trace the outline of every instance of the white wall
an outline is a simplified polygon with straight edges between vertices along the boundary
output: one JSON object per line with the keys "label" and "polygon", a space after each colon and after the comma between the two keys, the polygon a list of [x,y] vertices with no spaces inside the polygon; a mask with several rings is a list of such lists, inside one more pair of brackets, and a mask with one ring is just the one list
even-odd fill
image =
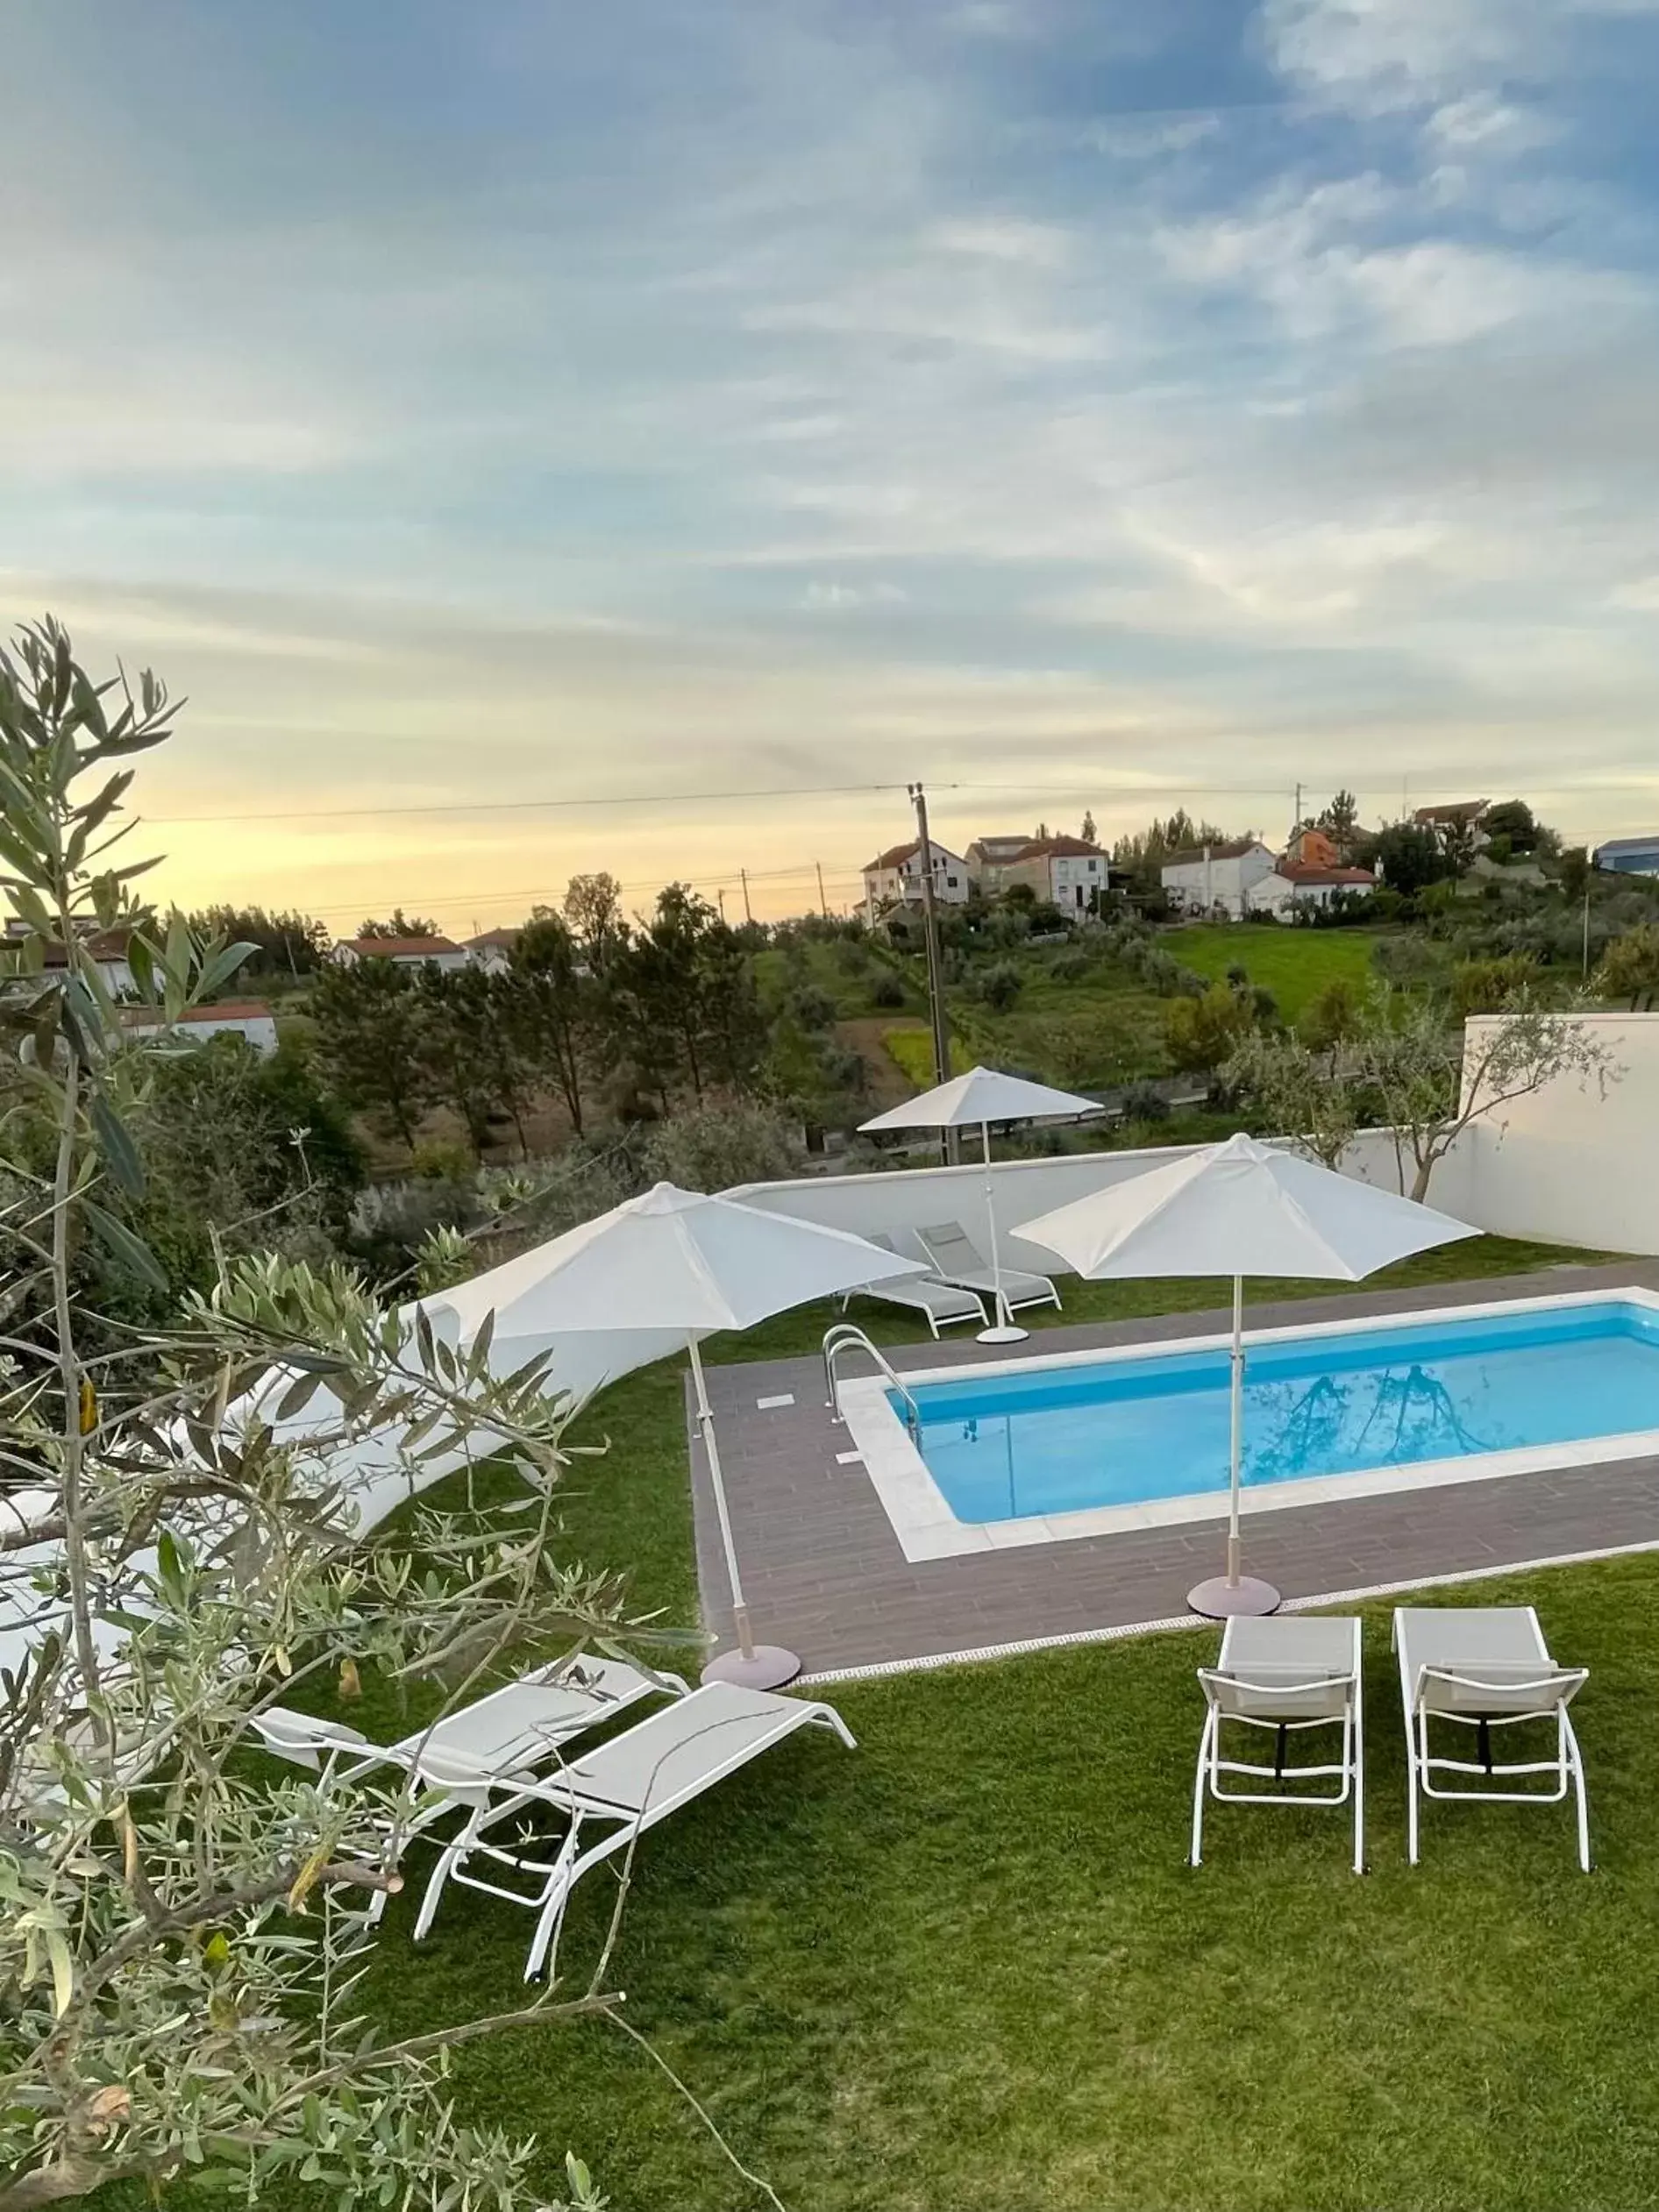
{"label": "white wall", "polygon": [[[977,1162],[957,1168],[936,1167],[741,1185],[726,1194],[756,1206],[863,1234],[959,1221],[983,1248],[986,1242],[986,1170]],[[1017,1225],[1151,1168],[1186,1156],[1199,1147],[1170,1147],[993,1163],[990,1171],[995,1217],[1005,1258],[1055,1273],[1058,1263],[1043,1248],[1022,1243],[1015,1234]],[[977,1133],[964,1132],[965,1144],[977,1143]]]}
{"label": "white wall", "polygon": [[[1498,1232],[1630,1252],[1659,1253],[1659,1014],[1595,1014],[1574,1017],[1608,1054],[1612,1065],[1605,1089],[1594,1078],[1564,1077],[1474,1124],[1462,1165],[1468,1218]],[[1492,1020],[1483,1016],[1467,1024],[1471,1044],[1492,1030]],[[1438,1169],[1429,1195],[1442,1203]]]}

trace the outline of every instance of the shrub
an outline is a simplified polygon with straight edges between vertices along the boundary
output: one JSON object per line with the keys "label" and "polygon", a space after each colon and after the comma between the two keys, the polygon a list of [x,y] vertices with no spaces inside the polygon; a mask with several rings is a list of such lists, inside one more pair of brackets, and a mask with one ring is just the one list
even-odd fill
{"label": "shrub", "polygon": [[901,978],[892,969],[883,969],[876,977],[870,989],[871,1003],[879,1009],[901,1009],[907,1002],[907,992]]}
{"label": "shrub", "polygon": [[427,1137],[417,1141],[411,1157],[412,1174],[420,1181],[461,1184],[470,1181],[475,1163],[466,1145],[453,1139]]}
{"label": "shrub", "polygon": [[1157,1087],[1150,1082],[1143,1081],[1128,1085],[1122,1094],[1121,1103],[1124,1118],[1143,1123],[1161,1123],[1169,1120],[1172,1110],[1168,1099]]}
{"label": "shrub", "polygon": [[822,1031],[830,1028],[836,1019],[837,1008],[833,996],[811,981],[804,981],[796,987],[790,996],[789,1009],[796,1021],[804,1028],[810,1031]]}
{"label": "shrub", "polygon": [[475,1226],[481,1216],[480,1204],[471,1183],[412,1179],[372,1186],[360,1193],[352,1209],[347,1233],[347,1247],[374,1280],[387,1285],[408,1272],[432,1233],[445,1229],[466,1230]]}
{"label": "shrub", "polygon": [[1255,1026],[1254,1009],[1248,999],[1218,984],[1207,990],[1201,998],[1182,998],[1170,1009],[1166,1034],[1167,1048],[1171,1064],[1181,1070],[1212,1071],[1226,1060],[1244,1035]]}
{"label": "shrub", "polygon": [[708,1106],[662,1121],[652,1132],[644,1148],[645,1180],[666,1180],[686,1189],[713,1193],[741,1184],[785,1179],[796,1172],[796,1157],[791,1144],[789,1126],[777,1113],[761,1106]]}
{"label": "shrub", "polygon": [[1093,964],[1086,951],[1079,950],[1069,950],[1056,957],[1050,964],[1049,971],[1058,982],[1073,983],[1086,979],[1091,972]]}
{"label": "shrub", "polygon": [[995,1012],[1005,1013],[1011,1009],[1023,991],[1024,978],[1019,968],[1010,962],[998,962],[986,968],[977,978],[976,990],[982,1000]]}
{"label": "shrub", "polygon": [[1468,960],[1459,964],[1452,970],[1451,990],[1454,1009],[1460,1017],[1503,1012],[1520,999],[1534,993],[1544,974],[1536,959],[1520,952],[1501,957]]}

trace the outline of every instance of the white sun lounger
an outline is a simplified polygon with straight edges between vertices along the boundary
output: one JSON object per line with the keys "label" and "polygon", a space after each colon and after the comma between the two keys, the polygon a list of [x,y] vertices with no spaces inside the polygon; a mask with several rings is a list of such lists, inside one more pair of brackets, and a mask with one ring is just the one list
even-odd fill
{"label": "white sun lounger", "polygon": [[[851,1748],[855,1740],[833,1707],[718,1681],[703,1686],[544,1779],[509,1791],[488,1782],[466,1825],[443,1845],[425,1891],[414,1933],[418,1941],[428,1931],[449,1880],[532,1910],[537,1921],[523,1973],[528,1981],[542,1972],[571,1889],[583,1874],[627,1847],[662,1820],[787,1737],[810,1725],[828,1728]],[[532,1813],[551,1814],[566,1824],[562,1839],[549,1853],[506,1849],[488,1840],[490,1830]],[[506,1872],[531,1878],[529,1887],[515,1888],[472,1867],[476,1858]]]}
{"label": "white sun lounger", "polygon": [[[1000,1280],[960,1224],[948,1223],[922,1228],[916,1233],[923,1251],[936,1272],[947,1284],[993,1296]],[[1033,1271],[1003,1265],[999,1273],[1002,1300],[1010,1309],[1050,1302],[1058,1310],[1062,1302],[1052,1279]]]}
{"label": "white sun lounger", "polygon": [[[1579,1865],[1587,1874],[1591,1866],[1586,1796],[1582,1758],[1567,1709],[1587,1677],[1587,1669],[1559,1668],[1550,1656],[1534,1607],[1398,1608],[1393,1614],[1393,1633],[1399,1667],[1408,1755],[1408,1858],[1414,1866],[1419,1859],[1419,1796],[1444,1800],[1553,1804],[1563,1802],[1570,1789],[1576,1798]],[[1492,1758],[1492,1730],[1531,1721],[1554,1727],[1556,1753],[1552,1759],[1502,1762]],[[1430,1718],[1475,1729],[1474,1760],[1430,1754]],[[1437,1787],[1435,1774],[1479,1779],[1485,1787]],[[1553,1777],[1554,1787],[1507,1788],[1504,1785],[1534,1775]]]}
{"label": "white sun lounger", "polygon": [[[866,1297],[923,1313],[927,1317],[933,1337],[938,1339],[942,1327],[960,1322],[977,1322],[982,1328],[990,1325],[984,1301],[972,1291],[926,1276],[896,1279],[848,1292],[841,1298],[842,1310],[845,1312],[852,1297]],[[865,1240],[884,1250],[898,1253],[899,1248],[889,1236],[873,1233]]]}
{"label": "white sun lounger", "polygon": [[[622,1661],[562,1660],[504,1686],[389,1745],[381,1746],[346,1725],[274,1706],[252,1716],[250,1723],[267,1751],[326,1777],[360,1778],[381,1767],[403,1774],[417,1795],[400,1830],[400,1841],[421,1831],[463,1800],[477,1807],[488,1801],[488,1784],[520,1785],[559,1759],[562,1746],[651,1696],[684,1697],[688,1685],[678,1675],[649,1675]],[[371,1920],[380,1919],[388,1893],[377,1892],[368,1910]]]}
{"label": "white sun lounger", "polygon": [[[1198,1670],[1208,1708],[1200,1742],[1193,1806],[1191,1864],[1201,1865],[1202,1820],[1207,1793],[1219,1802],[1292,1805],[1353,1806],[1354,1871],[1364,1871],[1364,1770],[1360,1621],[1350,1618],[1278,1616],[1228,1619],[1217,1666]],[[1270,1732],[1275,1739],[1271,1766],[1221,1757],[1222,1726],[1235,1724]],[[1339,1728],[1342,1744],[1337,1762],[1292,1765],[1287,1758],[1291,1732]],[[1271,1788],[1225,1788],[1223,1775],[1235,1775]],[[1285,1789],[1323,1780],[1337,1782],[1335,1789]]]}

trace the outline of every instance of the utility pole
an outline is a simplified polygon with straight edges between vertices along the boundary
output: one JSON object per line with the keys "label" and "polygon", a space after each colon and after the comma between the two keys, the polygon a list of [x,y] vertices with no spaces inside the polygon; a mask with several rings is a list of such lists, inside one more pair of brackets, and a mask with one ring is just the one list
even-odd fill
{"label": "utility pole", "polygon": [[720,919],[723,925],[725,920],[725,901],[727,894],[724,887],[717,889],[717,903]]}
{"label": "utility pole", "polygon": [[821,862],[815,861],[815,864],[820,903],[821,914],[825,921],[829,921],[829,914],[825,894]]}
{"label": "utility pole", "polygon": [[740,869],[740,873],[746,922],[752,922],[752,914],[747,880],[746,869]]}
{"label": "utility pole", "polygon": [[1295,786],[1292,836],[1293,841],[1302,826],[1302,784],[1299,779]]}
{"label": "utility pole", "polygon": [[[936,1081],[941,1086],[951,1078],[949,1035],[943,994],[933,871],[933,856],[923,786],[919,781],[908,788],[916,814],[924,928],[924,937]],[[954,1130],[943,1131],[945,1164],[954,1164],[958,1154]]]}
{"label": "utility pole", "polygon": [[1582,980],[1587,985],[1590,966],[1591,885],[1587,876],[1585,886],[1583,912],[1582,935]]}

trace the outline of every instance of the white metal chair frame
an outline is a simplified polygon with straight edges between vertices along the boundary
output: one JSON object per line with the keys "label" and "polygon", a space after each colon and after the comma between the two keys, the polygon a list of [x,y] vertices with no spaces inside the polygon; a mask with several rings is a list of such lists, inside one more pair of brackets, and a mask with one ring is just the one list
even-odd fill
{"label": "white metal chair frame", "polygon": [[[1215,1668],[1197,1670],[1209,1705],[1200,1741],[1193,1804],[1191,1865],[1201,1866],[1202,1821],[1207,1794],[1219,1803],[1338,1808],[1352,1800],[1354,1810],[1354,1872],[1364,1872],[1364,1792],[1363,1695],[1357,1658],[1351,1673],[1314,1668],[1295,1681],[1252,1679],[1246,1672]],[[1275,1732],[1276,1759],[1271,1767],[1221,1757],[1221,1724],[1225,1720]],[[1335,1726],[1342,1730],[1340,1762],[1289,1765],[1284,1756],[1290,1732]],[[1228,1775],[1275,1782],[1341,1780],[1335,1791],[1228,1789],[1221,1778]],[[1222,1710],[1220,1699],[1232,1690],[1286,1709],[1279,1716]],[[1294,1709],[1340,1689],[1344,1694],[1338,1711],[1299,1717]]]}
{"label": "white metal chair frame", "polygon": [[[429,1932],[445,1888],[450,1881],[531,1910],[538,1916],[523,1976],[528,1983],[542,1973],[572,1888],[583,1874],[629,1847],[652,1827],[803,1725],[828,1727],[851,1749],[857,1741],[834,1707],[780,1696],[778,1721],[762,1734],[747,1733],[740,1746],[642,1808],[608,1802],[586,1791],[569,1773],[541,1779],[524,1777],[521,1787],[502,1796],[499,1781],[475,1776],[473,1788],[452,1786],[452,1795],[471,1801],[473,1810],[463,1826],[442,1846],[424,1892],[413,1934],[418,1942]],[[568,1824],[552,1856],[504,1848],[487,1839],[491,1827],[533,1810],[554,1812]],[[468,1867],[474,1857],[511,1873],[538,1878],[530,1888],[510,1887]],[[709,1732],[740,1723],[741,1718],[708,1723]],[[586,1831],[602,1825],[607,1831],[587,1842]]]}
{"label": "white metal chair frame", "polygon": [[[1064,1311],[1059,1291],[1050,1277],[1030,1269],[1004,1266],[994,1271],[986,1262],[966,1230],[958,1223],[943,1223],[916,1230],[916,1237],[936,1277],[953,1286],[979,1293],[990,1292],[994,1285],[1003,1305],[1011,1310],[1049,1303]],[[960,1246],[971,1255],[971,1264],[952,1265],[936,1247],[947,1243]]]}
{"label": "white metal chair frame", "polygon": [[[1408,1756],[1408,1861],[1419,1864],[1419,1795],[1443,1802],[1560,1804],[1571,1790],[1575,1796],[1579,1866],[1585,1874],[1591,1871],[1587,1801],[1582,1755],[1566,1707],[1587,1677],[1588,1669],[1558,1668],[1542,1659],[1536,1676],[1519,1677],[1513,1669],[1425,1664],[1408,1677],[1408,1654],[1402,1647],[1399,1656]],[[1557,1725],[1555,1759],[1503,1762],[1491,1757],[1490,1733],[1492,1728],[1552,1720]],[[1437,1718],[1476,1728],[1482,1755],[1473,1761],[1430,1754],[1428,1725],[1431,1713]],[[1542,1775],[1556,1778],[1553,1789],[1464,1789],[1435,1786],[1435,1773],[1485,1777],[1490,1783]],[[1477,1701],[1484,1693],[1503,1703],[1493,1711],[1457,1711],[1428,1698],[1435,1685]],[[1507,1710],[1513,1700],[1533,1696],[1536,1701],[1518,1710]]]}
{"label": "white metal chair frame", "polygon": [[[472,1805],[474,1816],[487,1808],[501,1788],[533,1785],[538,1769],[558,1760],[565,1745],[652,1695],[682,1698],[690,1692],[683,1677],[666,1671],[651,1675],[611,1664],[602,1671],[608,1679],[632,1676],[619,1690],[560,1680],[570,1662],[560,1661],[502,1687],[391,1745],[382,1746],[352,1727],[274,1705],[251,1716],[249,1724],[267,1752],[317,1774],[321,1789],[338,1780],[356,1781],[383,1767],[400,1775],[416,1794],[402,1816],[384,1822],[388,1840],[400,1847],[459,1805]],[[526,1688],[544,1687],[591,1697],[591,1710],[541,1727],[532,1723],[491,1761],[478,1760],[445,1740],[445,1732]],[[389,1893],[377,1890],[367,1910],[371,1925],[384,1914]]]}
{"label": "white metal chair frame", "polygon": [[[977,1291],[950,1283],[936,1274],[907,1278],[850,1290],[841,1294],[838,1310],[845,1316],[854,1297],[867,1297],[908,1311],[919,1312],[927,1319],[934,1341],[941,1341],[943,1328],[976,1320],[982,1328],[990,1323],[983,1298]],[[922,1256],[902,1252],[890,1236],[877,1233],[867,1239],[877,1247],[901,1257]],[[942,1292],[962,1302],[954,1311],[942,1312],[927,1294],[929,1291]]]}

